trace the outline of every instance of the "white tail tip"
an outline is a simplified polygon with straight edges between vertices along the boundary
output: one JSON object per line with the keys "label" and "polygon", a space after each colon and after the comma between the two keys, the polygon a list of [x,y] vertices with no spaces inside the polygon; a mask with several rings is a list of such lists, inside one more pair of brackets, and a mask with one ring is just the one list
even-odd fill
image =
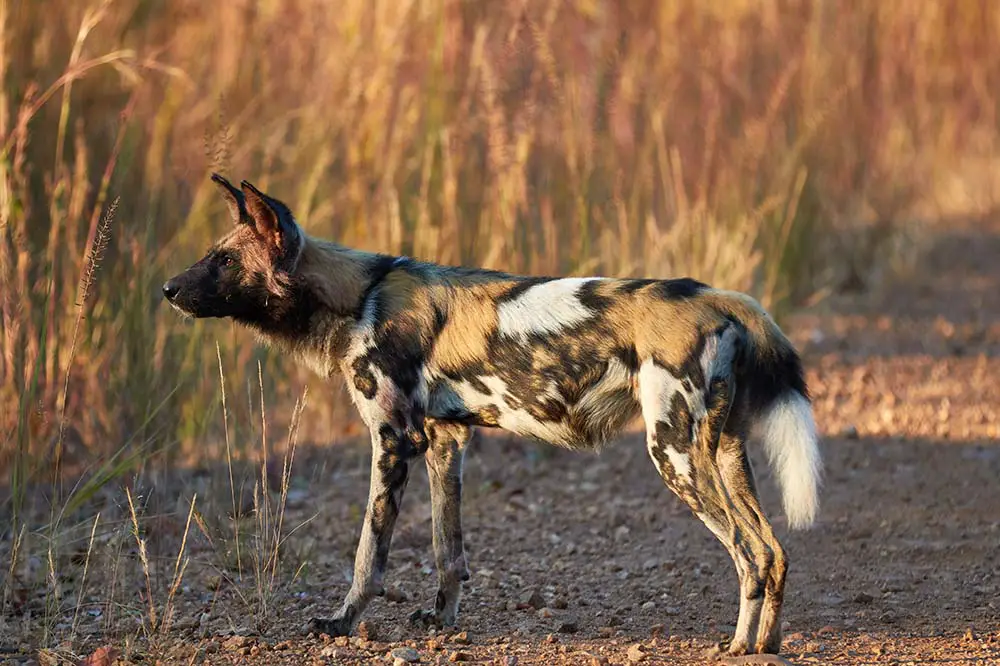
{"label": "white tail tip", "polygon": [[818,509],[818,493],[822,471],[822,466],[811,405],[805,397],[796,392],[789,392],[781,397],[769,407],[755,429],[755,437],[763,442],[771,467],[777,474],[782,493],[783,505],[789,527],[793,529],[803,529],[813,525]]}

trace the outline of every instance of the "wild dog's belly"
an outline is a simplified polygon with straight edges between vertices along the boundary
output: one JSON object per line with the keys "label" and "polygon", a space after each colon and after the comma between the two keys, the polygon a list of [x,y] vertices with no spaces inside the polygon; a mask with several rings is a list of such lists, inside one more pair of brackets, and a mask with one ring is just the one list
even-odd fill
{"label": "wild dog's belly", "polygon": [[475,425],[501,428],[515,434],[538,439],[557,445],[572,448],[590,448],[598,445],[619,430],[622,424],[636,414],[638,407],[634,394],[632,376],[616,359],[600,364],[600,371],[593,373],[594,381],[573,400],[568,400],[561,389],[559,378],[551,376],[531,377],[529,381],[515,381],[495,375],[443,378],[430,382],[428,415],[445,420],[453,420]]}

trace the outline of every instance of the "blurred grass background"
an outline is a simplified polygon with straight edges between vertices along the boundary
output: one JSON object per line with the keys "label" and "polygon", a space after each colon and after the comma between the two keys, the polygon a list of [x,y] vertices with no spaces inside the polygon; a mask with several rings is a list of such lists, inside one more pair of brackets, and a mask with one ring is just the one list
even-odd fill
{"label": "blurred grass background", "polygon": [[[308,232],[362,248],[534,274],[685,275],[753,293],[777,313],[833,290],[864,285],[881,271],[905,265],[914,220],[977,213],[991,206],[997,171],[1000,5],[988,0],[910,2],[794,0],[557,1],[269,0],[208,3],[191,0],[0,0],[0,467],[22,478],[50,468],[53,456],[92,461],[153,450],[171,465],[224,455],[216,340],[229,380],[234,442],[248,440],[259,361],[278,434],[309,376],[256,347],[251,335],[221,321],[184,322],[160,303],[159,284],[197,259],[229,222],[207,176],[212,169],[250,181],[291,205]],[[327,443],[358,430],[344,391],[316,390],[303,418],[302,439]]]}

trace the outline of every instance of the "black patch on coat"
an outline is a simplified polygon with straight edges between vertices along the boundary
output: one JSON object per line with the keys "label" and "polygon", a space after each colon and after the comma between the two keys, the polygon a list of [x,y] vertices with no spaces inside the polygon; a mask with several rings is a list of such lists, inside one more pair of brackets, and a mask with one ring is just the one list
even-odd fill
{"label": "black patch on coat", "polygon": [[602,284],[603,280],[592,280],[583,283],[577,291],[577,297],[581,304],[591,310],[596,314],[602,313],[607,310],[613,301],[610,297],[598,294],[597,289]]}
{"label": "black patch on coat", "polygon": [[696,296],[705,290],[709,288],[706,284],[690,278],[673,279],[656,281],[651,288],[651,292],[666,300],[690,299]]}
{"label": "black patch on coat", "polygon": [[629,280],[624,280],[619,284],[617,292],[625,294],[632,294],[641,289],[657,282],[655,279],[627,279]]}
{"label": "black patch on coat", "polygon": [[630,345],[623,347],[615,348],[612,353],[629,371],[635,373],[640,369],[640,362],[634,345]]}
{"label": "black patch on coat", "polygon": [[370,370],[370,362],[367,356],[362,356],[355,360],[352,366],[354,387],[368,400],[374,399],[377,392],[377,383],[373,374]]}

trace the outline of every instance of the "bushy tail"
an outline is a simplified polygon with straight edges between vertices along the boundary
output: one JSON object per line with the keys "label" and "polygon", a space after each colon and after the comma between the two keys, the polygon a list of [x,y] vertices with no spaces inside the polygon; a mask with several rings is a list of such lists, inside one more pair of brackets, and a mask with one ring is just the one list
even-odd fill
{"label": "bushy tail", "polygon": [[709,296],[716,308],[742,324],[748,333],[748,340],[736,391],[746,391],[747,403],[753,428],[751,437],[763,443],[771,467],[776,473],[782,493],[784,511],[791,529],[802,529],[813,525],[818,508],[818,495],[822,472],[822,466],[813,417],[800,359],[793,346],[773,320],[755,300],[743,294],[713,290]]}
{"label": "bushy tail", "polygon": [[782,493],[783,505],[790,529],[806,529],[813,524],[818,508],[818,491],[822,469],[811,405],[805,396],[793,390],[789,390],[767,407],[755,425],[754,437],[763,443],[771,467],[777,474]]}

